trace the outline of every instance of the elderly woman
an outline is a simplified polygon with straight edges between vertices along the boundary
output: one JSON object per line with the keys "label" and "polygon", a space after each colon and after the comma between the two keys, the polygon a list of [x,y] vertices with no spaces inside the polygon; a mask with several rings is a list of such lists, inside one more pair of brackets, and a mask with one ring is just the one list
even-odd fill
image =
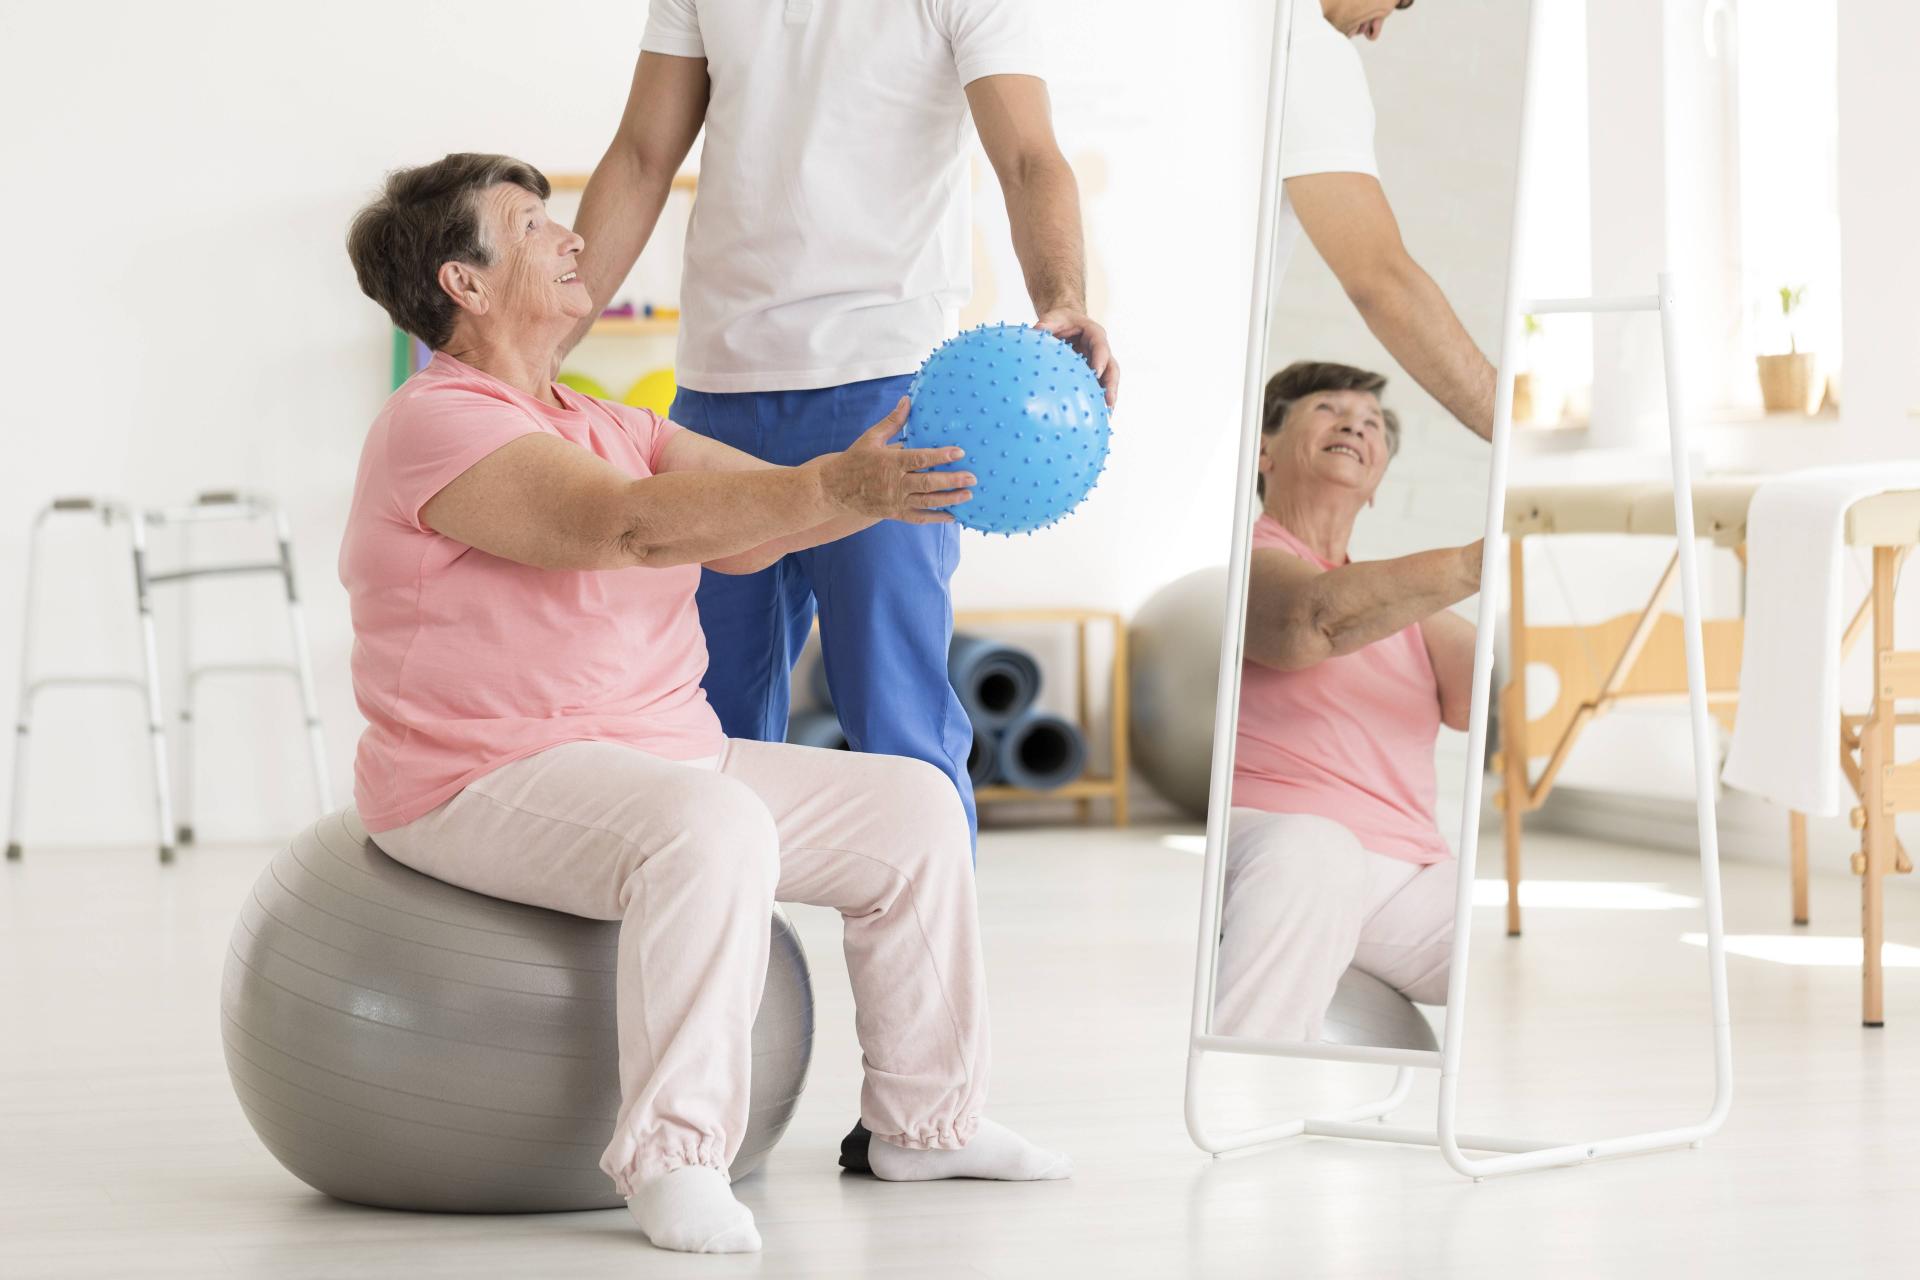
{"label": "elderly woman", "polygon": [[1338,979],[1355,965],[1419,1002],[1444,1003],[1455,905],[1456,864],[1434,818],[1435,748],[1439,727],[1466,728],[1470,702],[1475,628],[1448,608],[1478,591],[1481,543],[1359,563],[1347,554],[1355,519],[1372,500],[1398,443],[1398,421],[1379,401],[1385,378],[1348,365],[1300,362],[1276,374],[1267,385],[1258,468],[1263,511],[1254,528],[1215,1019],[1216,1031],[1268,1039],[1317,1040]]}
{"label": "elderly woman", "polygon": [[988,1076],[988,1027],[965,812],[950,781],[922,761],[725,739],[700,687],[707,656],[693,601],[701,567],[746,573],[884,519],[927,524],[969,497],[970,474],[926,469],[958,459],[959,449],[902,450],[887,443],[906,421],[906,400],[850,448],[792,468],[768,465],[642,410],[594,399],[554,383],[559,345],[593,305],[575,270],[583,240],[546,214],[547,180],[530,166],[503,156],[459,154],[390,176],[381,195],[355,217],[347,245],[362,289],[436,354],[388,400],[366,438],[340,560],[354,625],[353,684],[368,725],[357,750],[355,793],[362,820],[388,853],[422,872],[481,893],[621,923],[617,999],[622,1105],[602,1163],[655,1246],[709,1252],[758,1249],[752,1214],[732,1197],[726,1171],[742,1139],[749,1103],[750,1034],[769,958],[768,917],[776,898],[840,910],[865,1071],[862,1107],[872,1172],[887,1180],[1066,1177],[1067,1162],[981,1117]]}

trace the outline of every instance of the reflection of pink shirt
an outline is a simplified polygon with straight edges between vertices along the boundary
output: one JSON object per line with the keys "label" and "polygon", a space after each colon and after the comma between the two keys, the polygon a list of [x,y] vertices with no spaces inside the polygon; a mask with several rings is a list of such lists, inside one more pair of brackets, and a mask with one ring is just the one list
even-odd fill
{"label": "reflection of pink shirt", "polygon": [[[1321,815],[1347,827],[1367,850],[1425,865],[1452,856],[1435,823],[1435,746],[1440,725],[1439,686],[1417,624],[1347,655],[1329,658],[1301,671],[1280,671],[1248,661],[1244,662],[1231,804],[1270,812]],[[1334,568],[1269,515],[1262,515],[1253,529],[1252,547],[1279,549],[1324,569]]]}
{"label": "reflection of pink shirt", "polygon": [[585,571],[538,569],[487,554],[426,528],[419,510],[450,481],[504,444],[525,434],[550,433],[594,453],[637,479],[653,475],[663,444],[680,428],[648,411],[604,402],[556,386],[564,408],[547,405],[442,353],[392,395],[366,437],[339,561],[340,578],[349,592],[355,639],[351,668],[356,700],[369,725],[358,743],[354,794],[363,824],[376,833],[404,825],[443,803],[471,781],[504,764],[565,742],[588,740],[627,744],[672,760],[717,755],[724,735],[700,685],[707,653],[694,605],[699,566]]}

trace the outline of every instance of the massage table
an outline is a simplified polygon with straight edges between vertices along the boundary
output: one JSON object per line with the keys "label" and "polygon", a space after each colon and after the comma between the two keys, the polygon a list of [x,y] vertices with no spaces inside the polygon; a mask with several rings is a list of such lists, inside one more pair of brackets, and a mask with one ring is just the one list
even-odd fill
{"label": "massage table", "polygon": [[[1522,818],[1545,802],[1578,737],[1591,722],[1618,706],[1687,698],[1682,624],[1664,608],[1676,580],[1677,552],[1659,576],[1643,609],[1588,625],[1530,626],[1526,623],[1524,540],[1561,534],[1675,537],[1672,488],[1665,483],[1522,485],[1508,490],[1504,531],[1509,541],[1511,676],[1498,697],[1500,787],[1493,800],[1503,811],[1507,882],[1507,932],[1520,935]],[[1920,490],[1876,494],[1850,507],[1844,528],[1847,546],[1872,550],[1871,586],[1843,631],[1843,656],[1870,628],[1875,677],[1869,711],[1841,716],[1841,766],[1858,802],[1850,812],[1851,825],[1863,834],[1851,868],[1862,877],[1863,1021],[1873,1027],[1883,1023],[1883,878],[1912,871],[1912,862],[1893,831],[1897,814],[1920,811],[1920,760],[1901,765],[1894,757],[1895,726],[1920,723],[1920,712],[1898,712],[1899,700],[1920,698],[1920,651],[1894,648],[1894,596],[1907,552],[1920,543]],[[1694,481],[1693,512],[1696,534],[1746,561],[1747,513],[1760,478],[1729,476]],[[1737,709],[1743,623],[1736,618],[1702,621],[1710,705],[1722,726],[1730,731]],[[1808,923],[1806,814],[1789,813],[1792,919],[1797,926]],[[1550,667],[1559,679],[1558,697],[1540,716],[1527,715],[1527,671],[1534,664]]]}

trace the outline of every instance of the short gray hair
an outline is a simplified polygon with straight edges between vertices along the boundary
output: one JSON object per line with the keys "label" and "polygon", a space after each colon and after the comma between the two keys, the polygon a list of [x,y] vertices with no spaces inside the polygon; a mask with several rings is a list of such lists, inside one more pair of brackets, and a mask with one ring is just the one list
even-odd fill
{"label": "short gray hair", "polygon": [[547,178],[531,165],[508,156],[480,153],[453,153],[434,163],[389,172],[379,195],[353,217],[346,245],[362,292],[383,307],[395,325],[438,351],[451,339],[459,308],[439,285],[438,271],[445,262],[455,261],[483,267],[492,265],[493,255],[480,222],[477,196],[503,181],[520,187],[546,200],[552,191]]}

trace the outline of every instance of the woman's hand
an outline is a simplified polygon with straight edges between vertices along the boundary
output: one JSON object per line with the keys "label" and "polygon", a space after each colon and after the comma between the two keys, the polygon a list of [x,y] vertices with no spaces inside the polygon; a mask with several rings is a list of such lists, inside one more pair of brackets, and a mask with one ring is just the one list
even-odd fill
{"label": "woman's hand", "polygon": [[969,501],[976,478],[968,472],[927,470],[962,458],[965,452],[957,447],[905,449],[889,443],[906,424],[910,402],[903,396],[893,411],[842,452],[825,455],[805,465],[817,471],[824,495],[838,511],[868,519],[893,519],[912,524],[951,523],[953,517],[940,509]]}

